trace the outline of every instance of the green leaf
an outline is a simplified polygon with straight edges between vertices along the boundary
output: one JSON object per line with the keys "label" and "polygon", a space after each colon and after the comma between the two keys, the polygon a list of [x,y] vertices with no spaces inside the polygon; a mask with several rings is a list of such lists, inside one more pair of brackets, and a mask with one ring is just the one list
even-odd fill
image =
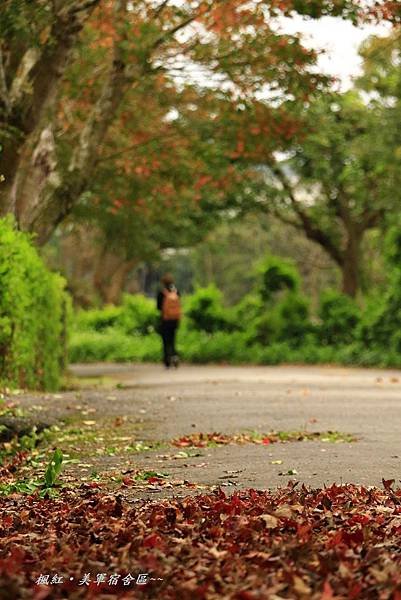
{"label": "green leaf", "polygon": [[45,487],[53,487],[61,471],[63,459],[63,453],[58,449],[56,449],[49,463],[45,473]]}

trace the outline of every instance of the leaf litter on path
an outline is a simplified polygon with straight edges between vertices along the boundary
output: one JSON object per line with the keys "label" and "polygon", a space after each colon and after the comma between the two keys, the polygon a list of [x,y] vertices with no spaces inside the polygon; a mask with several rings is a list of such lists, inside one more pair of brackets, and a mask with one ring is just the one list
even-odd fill
{"label": "leaf litter on path", "polygon": [[[161,501],[126,501],[121,494],[105,493],[92,485],[83,485],[75,491],[65,491],[57,498],[15,495],[0,499],[0,586],[19,598],[114,598],[118,597],[175,600],[217,600],[224,598],[235,600],[275,599],[327,600],[336,598],[400,600],[401,596],[401,563],[400,540],[401,488],[394,489],[392,480],[386,480],[384,489],[351,485],[332,485],[321,490],[292,485],[273,491],[244,490],[228,496],[222,491]],[[87,587],[78,584],[86,574],[90,582]],[[144,574],[141,587],[136,584],[138,574]],[[56,575],[60,579],[56,586],[48,582]],[[106,575],[100,583],[96,583],[99,572]],[[129,573],[131,577],[129,586],[122,583]],[[108,583],[114,574],[115,585]]]}
{"label": "leaf litter on path", "polygon": [[233,444],[250,444],[269,445],[274,443],[287,442],[316,441],[327,442],[332,443],[347,442],[351,443],[357,441],[356,437],[350,434],[345,434],[335,431],[318,432],[298,431],[273,431],[266,433],[261,433],[253,431],[230,435],[218,432],[208,433],[192,433],[172,440],[171,445],[178,447],[209,447]]}

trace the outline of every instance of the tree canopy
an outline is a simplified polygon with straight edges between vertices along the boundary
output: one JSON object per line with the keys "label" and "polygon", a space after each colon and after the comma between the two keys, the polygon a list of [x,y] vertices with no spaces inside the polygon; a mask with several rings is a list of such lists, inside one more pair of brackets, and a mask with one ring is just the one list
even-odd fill
{"label": "tree canopy", "polygon": [[[0,135],[3,181],[0,186],[0,214],[13,213],[20,228],[34,233],[38,244],[46,243],[60,224],[93,229],[91,240],[97,243],[100,272],[107,261],[111,264],[109,277],[168,246],[179,247],[194,243],[223,218],[262,207],[301,228],[309,238],[319,243],[344,272],[344,288],[353,295],[358,287],[358,256],[365,230],[382,222],[383,213],[397,197],[392,193],[398,181],[396,157],[397,114],[388,97],[398,77],[398,66],[387,68],[386,76],[366,48],[365,73],[359,84],[362,91],[334,98],[327,79],[316,68],[316,53],[303,45],[300,35],[284,34],[279,25],[281,17],[299,15],[314,19],[329,15],[357,21],[384,19],[399,22],[399,3],[314,0],[233,0],[178,2],[170,0],[117,0],[57,1],[5,0],[0,18]],[[311,191],[312,205],[295,199],[293,186]],[[369,103],[364,102],[363,93],[372,95]],[[285,153],[286,161],[276,160]]]}
{"label": "tree canopy", "polygon": [[[296,12],[316,18],[328,14],[339,15],[356,20],[360,14],[359,3],[348,0],[303,2],[298,0],[279,1],[203,0],[178,4],[166,1],[89,0],[85,2],[42,0],[34,5],[26,0],[7,0],[1,17],[0,108],[5,181],[1,188],[1,211],[14,213],[21,227],[37,233],[39,241],[45,241],[57,225],[66,218],[85,193],[91,192],[98,173],[98,163],[111,154],[136,145],[145,137],[140,127],[131,128],[139,115],[152,110],[152,99],[157,95],[163,98],[165,113],[158,107],[151,119],[155,131],[167,134],[165,119],[184,95],[189,82],[199,79],[225,91],[231,102],[254,98],[255,94],[263,92],[273,100],[266,105],[276,106],[286,99],[304,97],[318,86],[319,77],[308,68],[315,62],[315,54],[303,47],[298,37],[278,33],[274,24],[276,17]],[[189,103],[198,105],[199,86],[191,86]],[[282,135],[286,130],[285,120],[276,133]],[[128,155],[133,164],[137,161],[136,152]],[[131,138],[125,146],[120,135]],[[166,140],[163,147],[168,149],[171,140]]]}

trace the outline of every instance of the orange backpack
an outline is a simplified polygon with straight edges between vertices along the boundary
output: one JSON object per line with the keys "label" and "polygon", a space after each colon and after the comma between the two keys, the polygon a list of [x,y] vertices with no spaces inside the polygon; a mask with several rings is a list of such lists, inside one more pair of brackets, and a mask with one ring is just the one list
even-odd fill
{"label": "orange backpack", "polygon": [[167,289],[163,290],[164,298],[162,309],[162,316],[163,320],[179,320],[181,317],[181,305],[180,298],[176,289],[174,287],[171,291]]}

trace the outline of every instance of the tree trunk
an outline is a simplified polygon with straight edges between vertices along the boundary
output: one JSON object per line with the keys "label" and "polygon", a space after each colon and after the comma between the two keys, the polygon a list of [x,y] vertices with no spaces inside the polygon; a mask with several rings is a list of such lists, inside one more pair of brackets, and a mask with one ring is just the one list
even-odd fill
{"label": "tree trunk", "polygon": [[117,304],[120,302],[122,294],[124,290],[128,275],[130,273],[137,263],[136,259],[130,261],[126,261],[119,265],[119,266],[113,273],[108,285],[105,289],[104,300],[106,304]]}
{"label": "tree trunk", "polygon": [[137,264],[137,259],[127,260],[111,252],[105,247],[99,256],[93,278],[93,284],[101,299],[106,304],[118,304],[125,286],[128,275]]}
{"label": "tree trunk", "polygon": [[29,139],[20,154],[19,166],[11,193],[11,204],[15,216],[20,228],[27,231],[32,231],[32,216],[40,205],[40,201],[44,194],[52,193],[59,187],[61,180],[58,170],[54,134],[50,123],[41,132],[36,146],[31,146]]}
{"label": "tree trunk", "polygon": [[[113,58],[106,81],[103,86],[101,93],[88,118],[80,136],[79,142],[72,156],[67,172],[60,176],[54,169],[51,177],[47,176],[37,194],[32,194],[31,185],[19,193],[27,199],[24,209],[24,215],[20,214],[20,219],[24,224],[24,228],[37,234],[37,242],[42,245],[47,241],[54,230],[70,213],[82,194],[88,189],[96,166],[96,162],[105,137],[128,88],[141,75],[131,68],[129,76],[123,58],[119,39],[114,45]],[[126,2],[122,0],[116,0],[115,5],[116,19],[121,20],[126,12]]]}
{"label": "tree trunk", "polygon": [[[20,70],[20,81],[15,87],[15,105],[9,109],[6,97],[5,105],[17,119],[21,113],[20,122],[16,124],[10,116],[9,124],[21,132],[21,142],[12,143],[4,151],[3,157],[7,168],[4,173],[7,182],[0,187],[0,215],[11,212],[16,214],[20,227],[36,234],[36,243],[45,244],[55,229],[70,213],[85,192],[89,191],[99,155],[107,133],[128,88],[140,82],[144,74],[148,72],[151,54],[165,42],[197,18],[197,11],[152,41],[148,48],[142,50],[140,59],[127,59],[127,53],[124,49],[128,29],[127,14],[133,3],[128,0],[112,0],[117,34],[114,44],[112,62],[100,95],[87,119],[69,165],[62,173],[57,161],[53,141],[53,112],[56,107],[61,80],[69,61],[70,55],[85,22],[95,7],[100,4],[101,0],[72,0],[64,9],[62,1],[51,3],[59,7],[48,43],[42,52],[28,54],[26,68]],[[153,16],[160,15],[167,3],[163,2]],[[3,85],[0,90],[4,96]]]}
{"label": "tree trunk", "polygon": [[363,237],[363,232],[350,232],[344,252],[342,266],[341,264],[342,278],[342,289],[343,293],[353,298],[356,296],[359,289],[360,283],[361,253],[361,245]]}
{"label": "tree trunk", "polygon": [[72,49],[76,44],[85,23],[100,0],[90,0],[83,7],[80,2],[71,4],[66,8],[61,8],[55,16],[47,44],[40,50],[36,48],[29,48],[23,56],[11,86],[8,98],[8,107],[7,124],[21,133],[18,137],[14,136],[5,142],[2,157],[5,166],[2,171],[5,177],[5,182],[0,189],[0,214],[17,213],[17,198],[19,205],[19,213],[32,192],[32,187],[29,183],[24,195],[24,185],[30,178],[33,170],[33,177],[43,179],[43,173],[53,176],[54,168],[48,173],[48,164],[44,167],[37,161],[38,157],[35,148],[43,142],[43,131],[49,132],[51,117],[58,98],[60,82],[70,61]]}

